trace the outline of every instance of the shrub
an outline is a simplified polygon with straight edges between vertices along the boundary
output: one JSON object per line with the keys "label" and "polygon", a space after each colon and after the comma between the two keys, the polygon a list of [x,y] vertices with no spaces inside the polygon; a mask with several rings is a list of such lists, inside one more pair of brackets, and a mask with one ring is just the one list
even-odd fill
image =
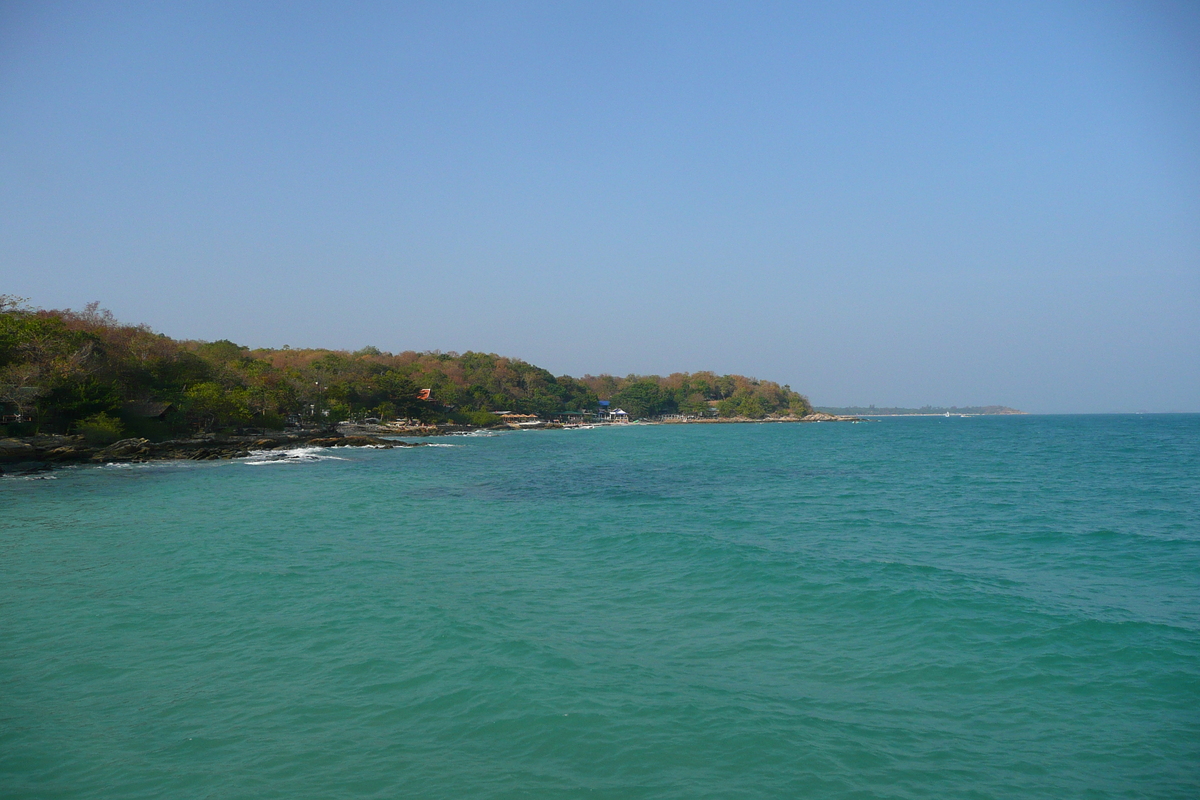
{"label": "shrub", "polygon": [[88,444],[95,446],[102,446],[114,443],[124,437],[124,428],[119,420],[102,412],[76,422],[76,431],[84,436]]}

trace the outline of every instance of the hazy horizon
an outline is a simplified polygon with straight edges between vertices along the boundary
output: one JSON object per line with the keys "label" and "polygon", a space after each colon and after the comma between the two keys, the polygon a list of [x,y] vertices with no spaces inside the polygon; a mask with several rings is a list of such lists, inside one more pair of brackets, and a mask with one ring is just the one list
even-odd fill
{"label": "hazy horizon", "polygon": [[0,288],[46,308],[81,308],[90,301],[175,338],[230,339],[246,346],[497,352],[564,374],[738,373],[789,384],[821,406],[1009,406],[1033,413],[1200,412],[1200,8],[1183,2],[948,5],[517,4],[181,5],[14,2],[0,8]]}

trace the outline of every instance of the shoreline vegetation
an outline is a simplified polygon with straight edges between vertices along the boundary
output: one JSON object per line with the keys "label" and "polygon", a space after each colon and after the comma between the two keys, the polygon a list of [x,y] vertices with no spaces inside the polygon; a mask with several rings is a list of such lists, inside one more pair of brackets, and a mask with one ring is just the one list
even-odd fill
{"label": "shoreline vegetation", "polygon": [[172,339],[143,325],[123,324],[93,302],[82,311],[33,309],[20,298],[0,294],[0,471],[27,473],[55,465],[180,459],[203,460],[244,457],[252,452],[319,446],[417,446],[391,437],[441,435],[499,428],[554,428],[637,423],[663,424],[846,421],[856,417],[817,412],[805,396],[773,381],[707,372],[618,376],[557,376],[523,360],[476,352],[385,352],[370,346],[354,352],[324,349],[250,348],[225,340],[209,342]]}

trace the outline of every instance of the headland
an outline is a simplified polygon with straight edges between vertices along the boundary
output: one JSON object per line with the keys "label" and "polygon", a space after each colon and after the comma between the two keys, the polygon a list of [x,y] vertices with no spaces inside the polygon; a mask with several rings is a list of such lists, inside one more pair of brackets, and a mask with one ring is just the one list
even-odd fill
{"label": "headland", "polygon": [[480,352],[386,352],[371,346],[355,351],[290,348],[249,348],[225,339],[211,342],[172,339],[143,325],[123,324],[93,303],[82,311],[33,309],[18,298],[0,295],[0,465],[43,465],[169,459],[236,458],[255,451],[310,446],[396,446],[393,436],[425,436],[501,427],[521,429],[636,424],[696,424],[842,421],[853,417],[817,412],[807,398],[787,385],[742,375],[699,372],[659,375],[557,375],[519,359]]}

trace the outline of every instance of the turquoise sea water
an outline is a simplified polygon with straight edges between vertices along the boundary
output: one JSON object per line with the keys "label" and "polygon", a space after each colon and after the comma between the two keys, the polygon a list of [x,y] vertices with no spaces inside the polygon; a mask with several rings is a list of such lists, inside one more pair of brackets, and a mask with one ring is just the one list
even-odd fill
{"label": "turquoise sea water", "polygon": [[1157,416],[888,419],[864,424],[675,426],[518,433],[441,439],[442,448],[312,451],[310,460],[71,468],[46,480],[0,479],[0,797],[622,798],[1194,798],[1200,795],[1200,415]]}

